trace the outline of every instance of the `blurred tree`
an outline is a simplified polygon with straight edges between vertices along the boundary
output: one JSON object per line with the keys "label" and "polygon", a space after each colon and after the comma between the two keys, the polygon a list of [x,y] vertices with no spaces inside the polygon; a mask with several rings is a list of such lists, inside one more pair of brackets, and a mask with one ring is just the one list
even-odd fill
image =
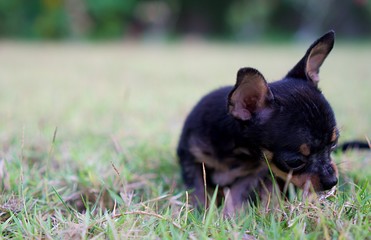
{"label": "blurred tree", "polygon": [[228,25],[228,32],[238,39],[250,39],[259,38],[266,33],[265,32],[269,25],[269,17],[272,11],[274,3],[272,4],[267,0],[244,0],[240,1],[234,1],[229,8],[226,17],[226,21]]}
{"label": "blurred tree", "polygon": [[40,6],[39,13],[34,20],[34,31],[37,37],[42,38],[55,39],[64,38],[69,35],[69,25],[67,21],[67,16],[64,8],[64,4],[63,0],[42,0]]}
{"label": "blurred tree", "polygon": [[40,7],[39,1],[34,1],[16,0],[12,1],[4,0],[0,0],[0,36],[22,37],[26,37],[32,35],[32,26],[37,15],[39,11]]}
{"label": "blurred tree", "polygon": [[171,1],[173,4],[167,1],[141,1],[136,5],[130,24],[130,33],[136,36],[156,38],[162,38],[168,34],[173,30],[174,24],[174,17],[176,12],[176,5],[175,1]]}
{"label": "blurred tree", "polygon": [[71,27],[71,31],[72,37],[82,38],[83,37],[89,35],[93,26],[92,20],[88,12],[87,7],[85,3],[85,0],[65,0],[65,6]]}
{"label": "blurred tree", "polygon": [[69,33],[69,26],[67,21],[67,17],[63,8],[63,0],[11,0],[13,1],[5,0],[0,0],[0,35],[3,36],[22,37],[31,38],[46,38],[53,39],[66,37]]}
{"label": "blurred tree", "polygon": [[128,20],[132,14],[136,5],[138,1],[136,0],[86,0],[87,8],[92,20],[94,27],[92,31],[92,37],[104,38],[108,37],[109,38],[122,36],[128,28]]}
{"label": "blurred tree", "polygon": [[369,27],[371,23],[371,2],[366,0],[357,0],[341,1],[329,0],[325,1],[315,0],[302,1],[294,0],[282,0],[275,3],[268,21],[270,24],[267,32],[279,34],[291,35],[294,34],[299,38],[305,38],[309,35],[317,35],[322,32],[332,29],[336,30],[337,35],[344,36],[363,37],[371,35],[371,28]]}
{"label": "blurred tree", "polygon": [[353,0],[341,1],[329,0],[325,1],[319,0],[233,0],[227,1],[199,0],[0,0],[0,36],[9,37],[59,39],[75,37],[80,38],[88,37],[99,38],[119,38],[130,35],[135,35],[140,37],[147,36],[167,35],[173,33],[180,35],[191,33],[203,36],[232,37],[239,39],[247,39],[278,36],[296,36],[304,39],[309,35],[317,34],[334,28],[339,36],[362,37],[371,36],[371,1],[365,0]]}
{"label": "blurred tree", "polygon": [[223,1],[205,0],[201,1],[195,0],[179,0],[179,10],[178,17],[176,25],[176,30],[181,33],[203,34],[216,35],[224,35],[227,31],[227,27],[226,18],[227,12],[231,5],[235,1]]}

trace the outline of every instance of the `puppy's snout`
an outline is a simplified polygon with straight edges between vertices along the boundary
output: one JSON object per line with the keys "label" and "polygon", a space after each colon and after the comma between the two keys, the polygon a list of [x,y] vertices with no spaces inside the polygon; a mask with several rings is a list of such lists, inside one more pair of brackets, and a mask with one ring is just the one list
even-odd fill
{"label": "puppy's snout", "polygon": [[335,186],[338,182],[338,173],[336,165],[332,162],[328,165],[325,165],[322,171],[322,173],[320,173],[321,179],[322,190],[328,190]]}
{"label": "puppy's snout", "polygon": [[333,178],[322,182],[322,189],[325,190],[329,190],[333,187],[338,183],[338,179],[335,177]]}

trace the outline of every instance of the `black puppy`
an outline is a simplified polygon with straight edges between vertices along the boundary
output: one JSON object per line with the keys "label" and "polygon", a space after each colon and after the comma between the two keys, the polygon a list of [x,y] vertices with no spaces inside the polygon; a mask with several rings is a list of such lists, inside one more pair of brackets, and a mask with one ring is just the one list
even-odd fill
{"label": "black puppy", "polygon": [[[191,201],[196,205],[205,203],[205,177],[207,189],[214,189],[218,184],[221,198],[225,197],[227,213],[232,213],[242,206],[244,202],[256,199],[271,184],[270,167],[278,182],[284,182],[288,180],[301,189],[309,185],[316,191],[328,190],[335,186],[338,182],[336,165],[332,161],[330,155],[336,145],[339,135],[333,111],[318,87],[320,67],[333,47],[334,41],[334,32],[330,31],[313,43],[309,48],[304,56],[286,76],[281,80],[268,84],[260,72],[252,68],[243,68],[238,71],[236,84],[213,91],[201,99],[186,119],[177,150],[182,170],[182,174],[187,188],[193,189]],[[206,169],[204,175],[202,163]]]}

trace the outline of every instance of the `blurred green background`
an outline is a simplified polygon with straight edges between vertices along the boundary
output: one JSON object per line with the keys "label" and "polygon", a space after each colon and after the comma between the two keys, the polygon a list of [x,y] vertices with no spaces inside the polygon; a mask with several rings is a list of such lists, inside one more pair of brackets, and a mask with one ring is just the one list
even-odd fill
{"label": "blurred green background", "polygon": [[[368,105],[370,97],[368,91],[371,87],[369,60],[371,48],[371,1],[363,0],[327,1],[315,0],[304,1],[290,0],[233,0],[229,1],[195,0],[0,0],[0,110],[9,112],[2,116],[2,129],[17,129],[34,117],[35,123],[42,117],[52,127],[69,122],[76,125],[68,133],[80,131],[89,125],[98,126],[98,132],[105,128],[109,132],[117,132],[125,121],[112,119],[124,105],[117,101],[117,96],[126,96],[121,99],[128,106],[135,105],[129,112],[138,110],[138,114],[124,114],[129,118],[128,127],[139,126],[134,132],[138,133],[150,129],[167,129],[164,119],[157,121],[161,126],[154,124],[156,117],[142,116],[142,112],[166,112],[175,114],[175,110],[183,109],[174,117],[169,117],[175,125],[171,140],[175,143],[185,116],[200,96],[213,89],[223,85],[233,84],[236,71],[243,66],[255,67],[263,72],[269,81],[282,77],[302,56],[310,43],[330,29],[336,30],[336,44],[335,49],[321,71],[321,87],[335,109],[344,138],[362,138],[369,133],[371,110]],[[97,120],[102,116],[107,117],[108,124],[86,124],[84,115],[90,107],[93,113],[89,118]],[[160,104],[154,105],[158,99],[168,99]],[[109,127],[113,125],[118,125],[114,131]],[[115,107],[111,113],[103,112]],[[153,120],[149,123],[145,122],[148,118]],[[138,119],[144,119],[142,125]],[[71,102],[71,106],[63,105]],[[101,91],[102,96],[96,95]]]}
{"label": "blurred green background", "polygon": [[199,0],[70,0],[0,0],[0,37],[5,38],[38,39],[109,39],[132,38],[159,38],[170,39],[186,35],[193,35],[210,38],[218,38],[230,40],[262,39],[277,40],[284,40],[292,38],[304,38],[322,33],[330,29],[335,29],[339,38],[369,38],[371,34],[371,1],[365,0],[350,0],[342,1],[328,0],[324,1],[318,0],[301,1],[297,0],[231,0],[227,1]]}

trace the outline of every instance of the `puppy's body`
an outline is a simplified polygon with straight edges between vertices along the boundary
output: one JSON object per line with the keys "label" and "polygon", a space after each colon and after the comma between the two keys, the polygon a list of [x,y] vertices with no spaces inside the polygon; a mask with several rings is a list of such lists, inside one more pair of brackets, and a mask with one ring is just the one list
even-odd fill
{"label": "puppy's body", "polygon": [[240,69],[237,75],[237,82],[235,86],[225,87],[212,92],[201,99],[186,119],[177,150],[182,170],[183,178],[187,187],[194,190],[192,197],[195,204],[203,204],[205,200],[202,163],[205,165],[206,176],[206,185],[212,189],[218,186],[229,190],[228,205],[233,209],[241,207],[244,202],[255,199],[270,184],[270,177],[266,159],[275,175],[285,181],[288,174],[292,174],[291,182],[302,188],[308,181],[316,191],[331,189],[337,182],[337,171],[335,165],[331,162],[330,154],[337,141],[338,135],[333,111],[317,86],[319,68],[332,48],[335,34],[331,31],[312,44],[303,58],[282,80],[268,84],[263,77],[257,70],[250,68]]}

